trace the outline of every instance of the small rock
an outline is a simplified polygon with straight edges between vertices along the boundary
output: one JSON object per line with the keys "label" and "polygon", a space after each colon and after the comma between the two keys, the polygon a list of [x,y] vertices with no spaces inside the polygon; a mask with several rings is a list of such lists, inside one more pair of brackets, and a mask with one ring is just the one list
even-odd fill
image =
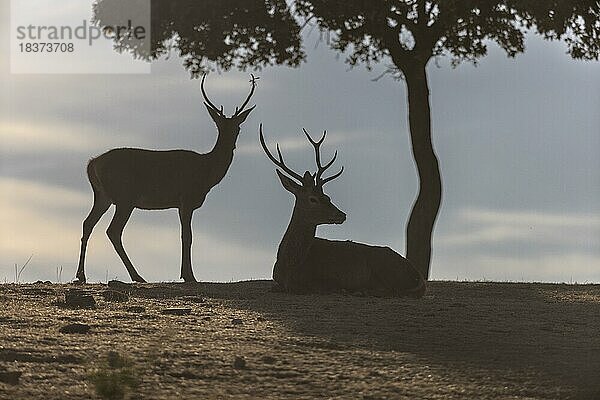
{"label": "small rock", "polygon": [[206,321],[212,320],[211,319],[211,317],[209,316],[204,316],[202,319]]}
{"label": "small rock", "polygon": [[194,303],[204,303],[205,301],[205,299],[203,297],[199,296],[183,296],[181,299],[182,301]]}
{"label": "small rock", "polygon": [[65,294],[65,306],[73,308],[96,308],[96,303],[94,297],[90,294],[80,289],[69,289]]}
{"label": "small rock", "polygon": [[134,313],[139,313],[137,314],[145,313],[145,308],[141,306],[131,306],[126,308],[126,311]]}
{"label": "small rock", "polygon": [[15,385],[19,384],[19,380],[22,374],[21,372],[17,371],[0,371],[0,382],[5,383],[11,385]]}
{"label": "small rock", "polygon": [[76,323],[71,323],[73,324],[68,324],[60,328],[59,331],[60,333],[73,334],[85,334],[89,332],[91,328],[90,326],[86,324]]}
{"label": "small rock", "polygon": [[233,318],[231,321],[232,324],[235,325],[241,325],[243,324],[243,320],[239,318]]}
{"label": "small rock", "polygon": [[130,299],[128,293],[120,291],[110,289],[105,291],[102,294],[105,300],[111,302],[126,302]]}
{"label": "small rock", "polygon": [[234,361],[233,363],[233,367],[236,369],[244,369],[246,366],[246,362],[244,358],[239,356],[236,356]]}
{"label": "small rock", "polygon": [[267,364],[273,364],[277,361],[276,360],[274,357],[266,355],[261,358],[261,361]]}
{"label": "small rock", "polygon": [[169,315],[187,315],[191,314],[191,308],[166,308],[161,311],[162,314]]}

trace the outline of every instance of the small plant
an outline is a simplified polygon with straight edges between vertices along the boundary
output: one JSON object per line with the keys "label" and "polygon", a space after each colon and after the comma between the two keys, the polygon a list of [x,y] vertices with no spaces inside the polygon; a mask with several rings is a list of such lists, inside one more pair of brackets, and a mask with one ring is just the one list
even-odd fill
{"label": "small plant", "polygon": [[97,395],[104,399],[113,400],[121,400],[127,398],[130,392],[136,389],[139,384],[139,381],[135,370],[132,366],[130,360],[126,357],[114,351],[110,351],[107,355],[106,360],[106,364],[97,370],[89,376],[89,380],[94,384],[95,390]]}
{"label": "small plant", "polygon": [[58,283],[62,283],[62,277],[63,267],[62,265],[58,267],[56,267],[56,279]]}
{"label": "small plant", "polygon": [[19,283],[20,279],[20,277],[22,273],[31,260],[33,256],[33,254],[30,255],[30,256],[24,264],[19,268],[16,262],[14,265],[15,273],[15,283]]}

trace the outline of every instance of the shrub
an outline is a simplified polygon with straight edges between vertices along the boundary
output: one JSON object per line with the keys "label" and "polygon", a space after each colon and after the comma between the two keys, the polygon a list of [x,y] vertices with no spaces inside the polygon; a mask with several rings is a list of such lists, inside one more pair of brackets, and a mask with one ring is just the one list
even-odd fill
{"label": "shrub", "polygon": [[139,381],[135,370],[127,358],[114,351],[110,351],[106,358],[106,364],[104,365],[89,376],[89,380],[93,383],[97,395],[104,399],[113,400],[121,400],[126,398],[130,392],[136,389],[139,384]]}

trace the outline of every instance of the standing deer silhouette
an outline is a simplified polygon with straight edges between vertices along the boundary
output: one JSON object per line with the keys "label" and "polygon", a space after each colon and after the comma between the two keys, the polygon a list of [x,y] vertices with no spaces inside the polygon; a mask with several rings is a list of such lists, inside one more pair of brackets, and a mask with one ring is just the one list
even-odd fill
{"label": "standing deer silhouette", "polygon": [[313,175],[308,170],[302,175],[295,172],[286,165],[279,147],[277,144],[277,158],[270,152],[265,142],[261,123],[259,131],[260,143],[267,156],[278,168],[276,172],[284,188],[295,196],[295,202],[290,222],[278,248],[277,258],[273,271],[273,278],[282,291],[294,293],[360,292],[377,296],[401,296],[422,297],[426,289],[425,280],[416,268],[406,259],[388,247],[378,247],[350,241],[333,241],[315,237],[317,226],[323,224],[342,224],[347,216],[332,203],[330,197],[323,192],[323,185],[340,176],[343,171],[343,166],[339,172],[324,179],[323,174],[336,160],[337,152],[327,164],[322,166],[320,148],[326,136],[326,131],[317,142],[303,129],[307,138],[314,148],[317,170]]}
{"label": "standing deer silhouette", "polygon": [[84,268],[87,243],[94,227],[111,204],[115,204],[115,214],[106,232],[117,253],[124,264],[132,280],[138,282],[146,282],[135,269],[123,247],[122,240],[122,232],[134,208],[147,210],[178,209],[181,226],[182,257],[181,262],[181,277],[187,282],[195,282],[191,260],[192,229],[191,224],[193,211],[202,206],[209,191],[223,179],[231,165],[241,125],[256,106],[245,109],[255,90],[257,78],[252,75],[250,92],[244,102],[231,117],[225,117],[222,106],[218,109],[209,99],[204,88],[205,74],[201,83],[201,91],[205,101],[205,105],[218,130],[218,137],[213,149],[209,153],[201,154],[187,150],[174,150],[160,151],[131,148],[119,148],[113,149],[89,161],[87,168],[87,174],[93,191],[94,199],[92,209],[83,223],[83,230],[78,268],[75,282],[86,283],[86,278]]}

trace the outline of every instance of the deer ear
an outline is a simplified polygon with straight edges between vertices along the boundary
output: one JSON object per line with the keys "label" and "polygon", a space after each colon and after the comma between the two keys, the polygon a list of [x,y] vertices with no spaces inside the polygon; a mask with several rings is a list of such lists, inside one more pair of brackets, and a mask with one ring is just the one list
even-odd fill
{"label": "deer ear", "polygon": [[209,105],[205,102],[204,104],[209,114],[213,120],[218,126],[221,121],[222,121],[223,117],[219,112],[214,109]]}
{"label": "deer ear", "polygon": [[247,118],[251,111],[252,112],[253,111],[256,106],[256,105],[244,111],[237,116],[234,117],[235,120],[238,125],[241,125]]}
{"label": "deer ear", "polygon": [[301,190],[301,186],[290,178],[286,176],[278,169],[276,171],[279,178],[284,188],[293,194],[297,193]]}

